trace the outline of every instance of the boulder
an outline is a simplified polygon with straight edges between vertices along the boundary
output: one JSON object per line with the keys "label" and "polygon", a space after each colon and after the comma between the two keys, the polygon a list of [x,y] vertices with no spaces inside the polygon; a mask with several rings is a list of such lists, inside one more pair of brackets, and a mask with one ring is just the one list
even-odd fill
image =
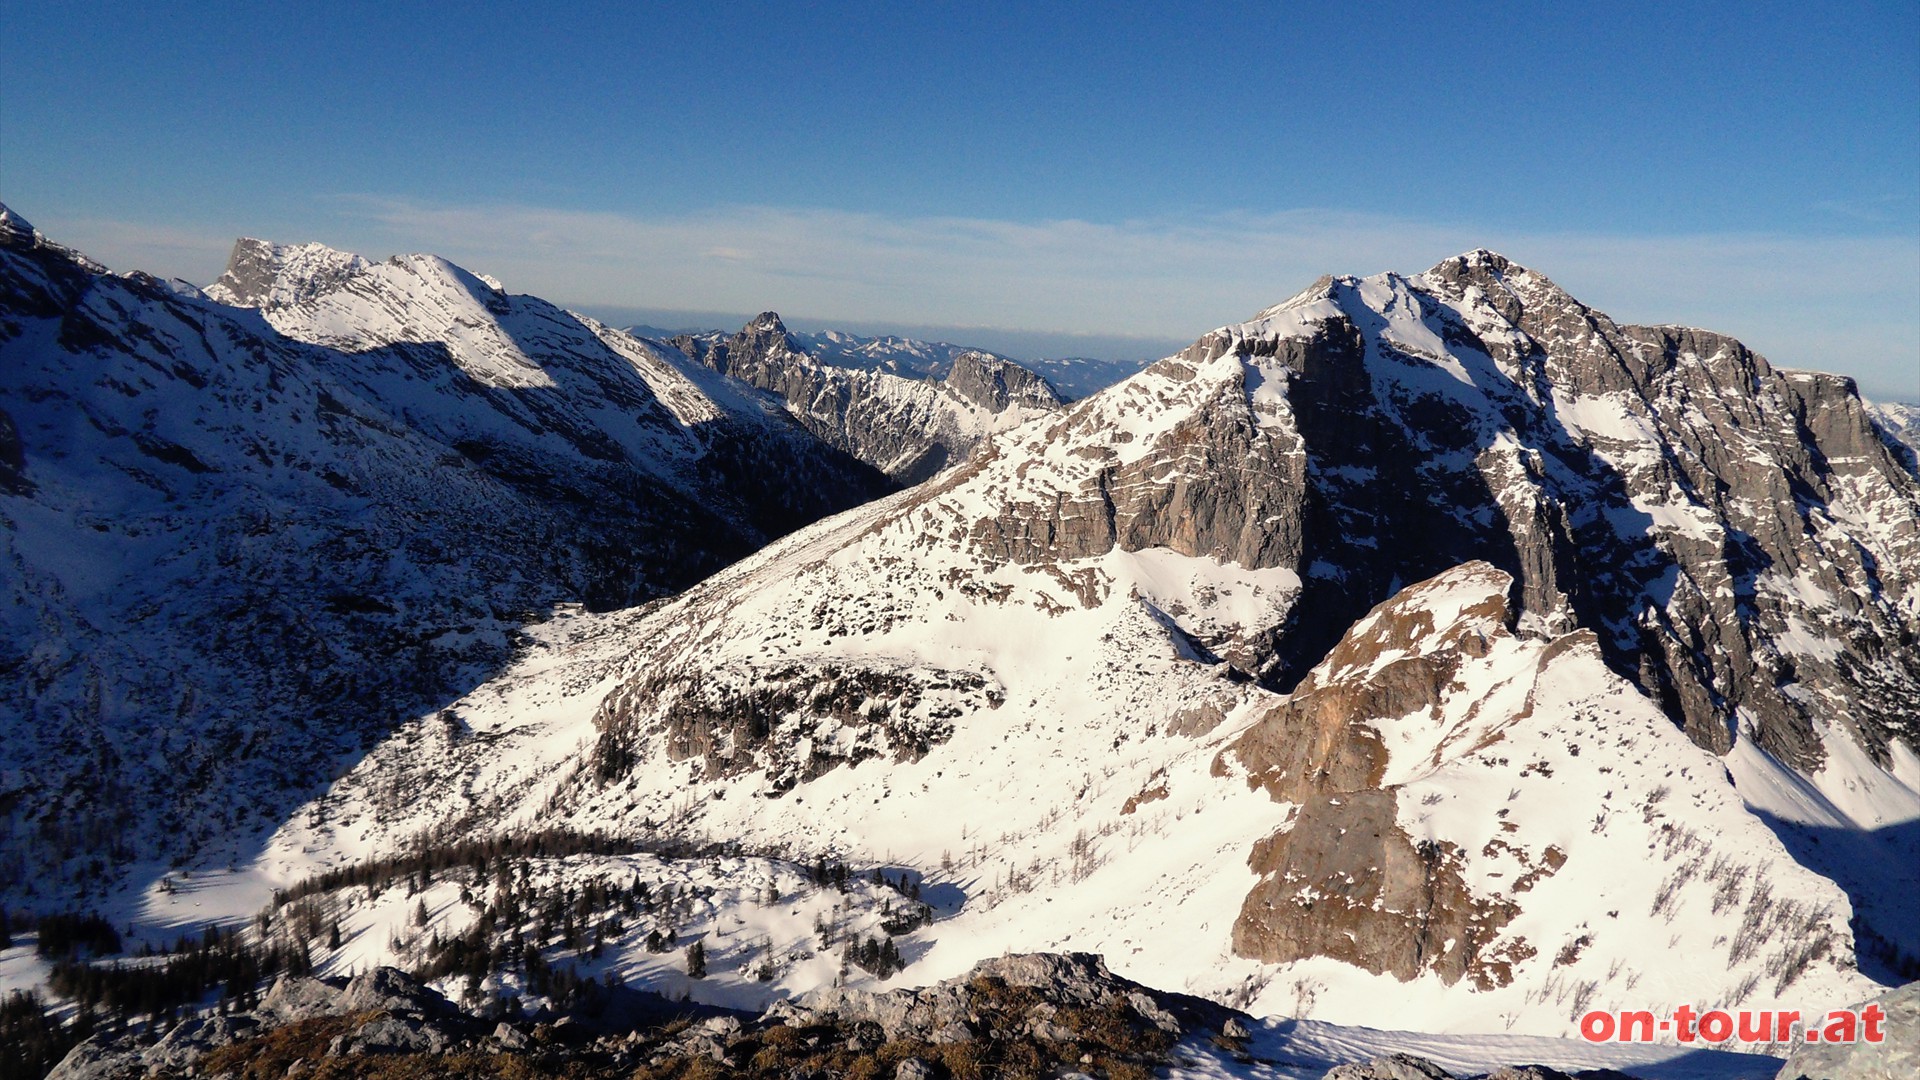
{"label": "boulder", "polygon": [[1777,1075],[1777,1080],[1822,1080],[1829,1077],[1846,1077],[1850,1080],[1905,1080],[1920,1075],[1920,980],[1890,991],[1869,1003],[1878,1006],[1886,1015],[1879,1025],[1885,1036],[1881,1043],[1801,1043],[1796,1046]]}
{"label": "boulder", "polygon": [[1453,1075],[1430,1060],[1402,1053],[1393,1053],[1377,1057],[1368,1062],[1343,1064],[1328,1071],[1323,1080],[1454,1080]]}

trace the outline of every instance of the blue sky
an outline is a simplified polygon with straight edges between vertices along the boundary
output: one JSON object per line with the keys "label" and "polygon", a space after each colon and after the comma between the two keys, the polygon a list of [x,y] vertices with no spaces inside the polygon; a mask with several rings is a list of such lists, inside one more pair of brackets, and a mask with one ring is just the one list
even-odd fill
{"label": "blue sky", "polygon": [[1017,4],[551,5],[537,15],[519,5],[41,4],[4,0],[10,50],[0,73],[0,196],[48,233],[114,265],[209,280],[235,235],[325,242],[371,255],[430,249],[502,278],[512,288],[591,308],[746,313],[769,307],[858,329],[939,328],[1017,352],[1020,330],[1039,351],[1152,355],[1290,294],[1322,272],[1416,271],[1470,246],[1494,246],[1624,320],[1701,324],[1739,336],[1780,363],[1851,372],[1876,396],[1920,398],[1920,14],[1912,4],[1064,4],[1038,15]]}

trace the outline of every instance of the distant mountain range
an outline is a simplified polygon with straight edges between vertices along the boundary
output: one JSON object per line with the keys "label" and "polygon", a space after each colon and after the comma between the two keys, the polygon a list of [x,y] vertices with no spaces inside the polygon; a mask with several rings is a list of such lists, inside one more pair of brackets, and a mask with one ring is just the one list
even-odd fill
{"label": "distant mountain range", "polygon": [[[834,330],[811,332],[789,332],[795,348],[808,354],[824,365],[890,374],[916,380],[940,380],[946,378],[957,358],[970,354],[1012,362],[1043,377],[1063,401],[1077,401],[1138,372],[1151,361],[1109,360],[1075,357],[1015,360],[984,350],[943,342],[932,342],[892,335],[862,336]],[[721,330],[672,330],[646,326],[630,326],[626,330],[638,336],[661,340],[684,336],[708,342],[719,342],[730,335]]]}

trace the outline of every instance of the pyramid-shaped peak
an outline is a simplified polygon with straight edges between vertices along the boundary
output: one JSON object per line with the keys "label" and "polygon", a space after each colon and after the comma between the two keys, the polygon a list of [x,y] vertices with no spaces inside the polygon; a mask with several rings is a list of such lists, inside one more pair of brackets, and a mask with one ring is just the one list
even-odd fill
{"label": "pyramid-shaped peak", "polygon": [[765,311],[756,316],[743,329],[743,333],[768,332],[786,333],[787,329],[779,315],[772,311]]}
{"label": "pyramid-shaped peak", "polygon": [[957,355],[944,382],[953,391],[993,412],[1001,412],[1012,404],[1043,409],[1053,408],[1063,403],[1056,391],[1039,375],[1004,357],[978,350],[968,350]]}
{"label": "pyramid-shaped peak", "polygon": [[17,236],[25,240],[30,240],[36,231],[30,222],[25,219],[5,204],[0,202],[0,235]]}

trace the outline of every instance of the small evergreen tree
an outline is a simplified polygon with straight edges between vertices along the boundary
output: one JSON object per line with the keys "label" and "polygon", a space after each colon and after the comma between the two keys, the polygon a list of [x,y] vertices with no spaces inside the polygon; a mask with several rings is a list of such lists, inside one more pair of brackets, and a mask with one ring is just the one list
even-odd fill
{"label": "small evergreen tree", "polygon": [[688,974],[695,979],[704,978],[707,969],[706,952],[702,941],[696,941],[688,948],[686,956]]}

